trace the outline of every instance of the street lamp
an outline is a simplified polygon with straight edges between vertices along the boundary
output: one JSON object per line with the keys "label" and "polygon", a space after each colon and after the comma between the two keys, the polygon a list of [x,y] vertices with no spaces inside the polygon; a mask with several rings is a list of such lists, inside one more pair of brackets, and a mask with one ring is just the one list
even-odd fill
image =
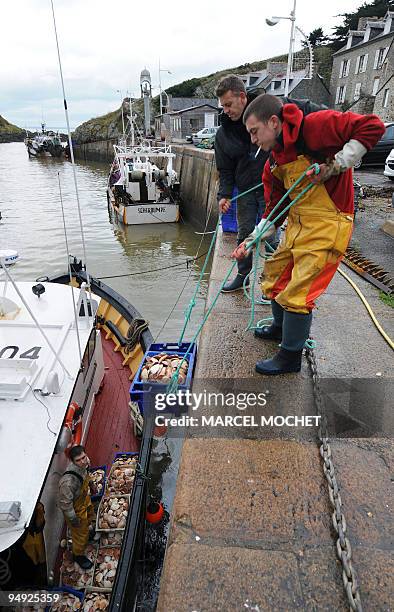
{"label": "street lamp", "polygon": [[163,108],[162,101],[162,96],[161,77],[161,72],[164,72],[168,74],[172,74],[172,72],[166,69],[161,69],[160,64],[160,58],[159,61],[159,81],[160,99],[160,117],[162,114],[162,106]]}
{"label": "street lamp", "polygon": [[296,0],[294,0],[293,5],[293,9],[288,17],[274,16],[266,19],[267,25],[271,26],[275,26],[281,19],[286,19],[291,21],[291,26],[290,41],[288,58],[286,75],[285,88],[285,92],[284,94],[287,98],[289,91],[289,84],[293,58],[294,39],[295,25]]}

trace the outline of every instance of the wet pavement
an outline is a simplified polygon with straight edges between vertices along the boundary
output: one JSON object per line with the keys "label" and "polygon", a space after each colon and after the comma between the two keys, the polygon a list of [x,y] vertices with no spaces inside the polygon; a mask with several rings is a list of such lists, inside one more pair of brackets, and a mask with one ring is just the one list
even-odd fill
{"label": "wet pavement", "polygon": [[[235,610],[349,610],[342,582],[342,569],[337,558],[328,491],[316,440],[316,429],[271,430],[245,426],[238,428],[189,428],[183,449],[158,606],[160,612]],[[320,298],[311,333],[317,343],[316,356],[319,372],[326,385],[326,405],[335,434],[332,448],[347,524],[347,533],[352,545],[354,566],[359,578],[364,610],[389,611],[394,599],[394,564],[392,544],[393,522],[393,501],[392,486],[394,459],[392,402],[393,392],[393,352],[374,328],[363,304],[343,277],[337,274],[325,295]],[[249,305],[244,295],[221,295],[202,333],[195,381],[197,390],[216,386],[240,391],[246,387],[266,395],[265,415],[316,415],[310,372],[304,358],[301,373],[268,379],[254,373],[254,362],[276,352],[275,343],[261,342],[245,330],[249,316]],[[235,244],[235,235],[224,234],[218,238],[209,289],[208,304],[214,298],[230,262],[229,255]],[[386,332],[394,337],[393,311],[381,301],[376,289],[345,268],[345,272],[361,287]],[[256,319],[270,316],[270,307],[257,306]],[[215,406],[205,406],[201,413],[224,414]]]}

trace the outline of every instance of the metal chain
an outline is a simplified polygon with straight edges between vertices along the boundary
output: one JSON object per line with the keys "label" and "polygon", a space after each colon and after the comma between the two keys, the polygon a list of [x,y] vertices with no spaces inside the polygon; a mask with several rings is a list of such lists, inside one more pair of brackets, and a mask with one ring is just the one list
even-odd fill
{"label": "metal chain", "polygon": [[337,554],[342,564],[342,575],[344,587],[350,606],[350,610],[357,612],[362,612],[362,607],[358,581],[356,575],[352,562],[352,550],[350,542],[347,536],[347,526],[345,517],[343,511],[342,501],[336,476],[336,473],[332,458],[332,454],[328,432],[327,419],[323,396],[321,391],[315,355],[313,349],[307,348],[306,354],[312,377],[315,403],[320,421],[318,432],[318,436],[320,444],[320,452],[323,462],[323,471],[327,481],[329,497],[333,510],[332,519],[332,523],[338,537],[336,544]]}

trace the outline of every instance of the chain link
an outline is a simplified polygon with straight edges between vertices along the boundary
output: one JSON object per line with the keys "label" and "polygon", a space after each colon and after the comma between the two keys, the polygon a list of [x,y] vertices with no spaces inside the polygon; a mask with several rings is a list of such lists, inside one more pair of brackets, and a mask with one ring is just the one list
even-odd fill
{"label": "chain link", "polygon": [[347,536],[347,523],[343,512],[342,501],[336,476],[335,467],[332,460],[332,453],[328,434],[327,417],[325,409],[324,400],[320,386],[316,360],[314,352],[312,348],[306,348],[306,355],[312,376],[313,390],[317,412],[320,417],[320,422],[318,430],[318,435],[320,446],[319,450],[323,461],[323,471],[328,484],[329,499],[333,509],[332,522],[334,528],[337,535],[336,547],[338,558],[340,559],[343,569],[342,576],[344,587],[350,606],[350,610],[357,612],[362,612],[362,607],[359,586],[354,568],[352,562],[352,550],[350,542]]}

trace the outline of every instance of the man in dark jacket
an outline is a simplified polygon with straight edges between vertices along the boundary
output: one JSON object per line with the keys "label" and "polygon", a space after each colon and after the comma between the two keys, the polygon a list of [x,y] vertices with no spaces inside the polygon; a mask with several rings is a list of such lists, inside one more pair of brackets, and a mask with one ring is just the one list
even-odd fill
{"label": "man in dark jacket", "polygon": [[[257,154],[258,149],[255,145],[251,144],[250,137],[243,122],[243,115],[247,105],[252,101],[247,96],[243,81],[235,75],[227,75],[221,79],[216,89],[216,93],[223,108],[220,118],[221,126],[216,135],[215,142],[215,149],[216,163],[220,179],[218,196],[220,212],[225,212],[229,210],[234,186],[241,193],[260,184],[261,186],[247,195],[237,198],[238,245],[242,243],[245,238],[251,233],[264,210],[264,193],[262,185],[262,173],[268,153],[261,151]],[[253,254],[238,262],[238,272],[235,278],[223,287],[223,292],[234,292],[242,289],[245,278],[251,270]],[[248,278],[246,284],[250,283]]]}

